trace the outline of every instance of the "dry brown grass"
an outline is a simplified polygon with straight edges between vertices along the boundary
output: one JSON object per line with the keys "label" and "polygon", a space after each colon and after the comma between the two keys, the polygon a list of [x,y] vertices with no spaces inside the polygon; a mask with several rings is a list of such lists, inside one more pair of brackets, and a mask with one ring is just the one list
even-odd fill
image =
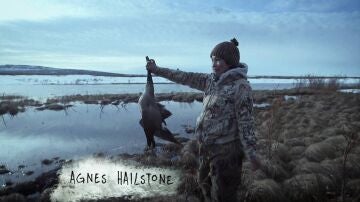
{"label": "dry brown grass", "polygon": [[304,142],[303,138],[299,137],[293,137],[295,138],[286,139],[286,140],[285,144],[290,147],[302,146],[306,146],[305,142]]}
{"label": "dry brown grass", "polygon": [[41,105],[39,101],[36,101],[32,99],[27,99],[23,97],[19,96],[15,96],[13,97],[9,97],[11,98],[5,97],[4,99],[0,99],[0,116],[2,116],[6,114],[9,114],[10,116],[14,116],[21,112],[25,112],[27,106],[33,106],[37,107]]}
{"label": "dry brown grass", "polygon": [[347,183],[346,185],[347,189],[345,193],[345,195],[354,196],[353,201],[359,201],[360,199],[360,179],[351,180],[351,178]]}
{"label": "dry brown grass", "polygon": [[308,163],[299,164],[294,168],[293,173],[296,174],[322,174],[326,175],[326,173],[324,173],[324,168],[320,163],[314,162],[306,162]]}
{"label": "dry brown grass", "polygon": [[0,202],[25,202],[27,201],[25,197],[22,195],[18,193],[14,193],[9,195],[1,197],[0,198]]}
{"label": "dry brown grass", "polygon": [[[344,160],[343,154],[347,143],[341,126],[347,123],[360,123],[359,106],[360,96],[351,94],[331,93],[313,95],[314,90],[306,89],[301,97],[293,102],[282,101],[275,112],[270,108],[256,111],[257,130],[261,127],[265,128],[258,136],[258,154],[269,157],[263,161],[262,168],[254,173],[250,170],[250,163],[244,161],[242,186],[240,191],[240,195],[254,201],[263,199],[267,195],[266,201],[273,200],[272,196],[280,189],[285,196],[286,201],[324,201],[329,197],[327,193],[334,193],[333,197],[340,197],[340,185],[344,178],[342,174],[342,167]],[[198,165],[198,146],[195,139],[187,142],[181,150],[170,145],[163,145],[162,150],[165,154],[156,156],[150,154],[146,154],[131,158],[146,165],[163,166],[174,166],[182,168],[185,178],[179,190],[184,196],[199,196],[199,191],[196,181],[196,173]],[[360,146],[356,145],[347,155],[346,162],[346,175],[347,179],[345,193],[350,193],[354,200],[354,193],[359,193],[357,187],[360,177],[360,167],[359,162]],[[130,96],[112,96],[84,97],[85,100],[94,100],[99,103],[103,100],[115,100],[123,102],[129,102],[134,101],[138,94]],[[285,94],[290,95],[288,91],[278,91],[274,93],[265,93],[258,98],[272,102],[275,98],[280,98]],[[176,153],[179,157],[176,165],[170,160]],[[168,197],[169,201],[180,199],[176,197]],[[160,95],[160,99],[165,99],[167,95]],[[272,133],[266,136],[266,129]],[[334,188],[334,184],[339,186],[339,188]],[[277,202],[283,199],[278,197]],[[268,119],[273,119],[269,123]],[[173,94],[168,95],[172,98]]]}
{"label": "dry brown grass", "polygon": [[319,174],[299,174],[285,181],[283,185],[285,189],[286,194],[290,201],[297,201],[301,202],[306,201],[312,201],[316,202],[321,201],[327,201],[328,199],[327,192],[334,192],[334,186],[329,178],[323,175]]}
{"label": "dry brown grass", "polygon": [[275,158],[270,159],[266,159],[262,161],[262,165],[261,169],[267,176],[267,177],[275,180],[280,182],[288,178],[290,175],[286,169],[285,168],[284,169],[285,165],[280,159],[273,157]]}
{"label": "dry brown grass", "polygon": [[199,193],[200,191],[199,185],[196,176],[191,174],[186,174],[184,175],[183,175],[179,186],[177,189],[178,193],[180,194],[191,195],[195,195]]}
{"label": "dry brown grass", "polygon": [[[247,186],[251,184],[254,180],[259,180],[268,179],[267,175],[261,170],[263,169],[258,169],[255,171],[252,170],[252,166],[250,162],[249,161],[245,161],[243,164],[242,171],[242,182],[245,186],[245,183]],[[262,159],[260,156],[259,159]]]}
{"label": "dry brown grass", "polygon": [[272,146],[273,156],[277,156],[281,161],[286,162],[290,162],[292,159],[289,152],[289,147],[282,143],[275,142]]}
{"label": "dry brown grass", "polygon": [[289,153],[289,154],[292,160],[293,159],[298,159],[303,157],[303,154],[306,149],[306,147],[304,146],[295,146],[291,148],[288,153]]}
{"label": "dry brown grass", "polygon": [[342,177],[341,174],[341,161],[338,159],[328,159],[321,162],[321,165],[324,169],[324,174],[328,177],[335,183],[337,184],[340,183]]}
{"label": "dry brown grass", "polygon": [[25,108],[23,104],[18,101],[1,101],[0,104],[0,114],[1,116],[8,113],[9,114],[12,116],[14,116],[18,114],[20,112],[24,112],[25,110]]}
{"label": "dry brown grass", "polygon": [[[130,103],[137,103],[141,93],[130,93],[128,94],[108,94],[86,95],[73,95],[56,97],[48,99],[46,103],[66,103],[78,101],[88,104],[98,104],[103,102],[105,104],[116,103],[116,102],[125,104]],[[180,92],[176,93],[161,93],[155,94],[157,101],[170,101],[187,102],[189,103],[195,101],[202,101],[203,97],[203,93],[187,92]]]}
{"label": "dry brown grass", "polygon": [[199,150],[197,141],[195,140],[188,140],[183,147],[180,152],[180,157],[179,166],[182,168],[183,172],[183,176],[181,180],[180,184],[177,190],[179,194],[182,194],[186,196],[186,198],[190,196],[195,196],[195,199],[201,195],[200,187],[199,187],[197,179],[197,171],[199,164],[198,150]]}
{"label": "dry brown grass", "polygon": [[[356,143],[348,154],[346,161],[346,177],[342,176],[343,171],[342,167],[344,160],[344,150],[348,141],[344,136],[345,132],[341,129],[343,125],[351,123],[360,127],[360,104],[360,96],[357,94],[350,94],[340,93],[333,91],[319,91],[317,95],[304,94],[293,102],[285,102],[280,106],[278,111],[282,116],[275,124],[279,125],[271,128],[274,134],[279,134],[280,137],[277,142],[272,140],[271,151],[272,158],[279,159],[280,163],[269,161],[264,161],[262,170],[266,173],[267,177],[272,179],[278,182],[291,180],[295,181],[293,175],[302,175],[317,174],[319,179],[313,177],[306,180],[313,183],[320,181],[318,188],[312,187],[315,193],[307,194],[307,189],[301,188],[293,194],[287,192],[287,200],[301,201],[300,199],[311,201],[325,201],[342,196],[340,190],[344,178],[351,179],[360,179],[359,173],[360,171],[360,157],[360,144]],[[270,109],[256,111],[257,128],[266,128],[267,124],[272,117]],[[258,153],[266,156],[269,152],[269,142],[263,131],[259,130],[260,132],[258,143]],[[327,193],[323,191],[326,186],[333,188]],[[264,97],[258,96],[259,100],[260,99],[269,101]],[[278,176],[282,173],[288,173],[283,177]],[[318,90],[307,88],[313,92]],[[301,182],[303,186],[307,186],[305,182]],[[280,148],[283,143],[285,148]],[[270,99],[275,99],[275,95]],[[355,191],[345,191],[352,193]],[[350,196],[354,199],[354,195]],[[290,158],[289,163],[287,158]]]}
{"label": "dry brown grass", "polygon": [[272,202],[279,202],[286,201],[285,197],[283,193],[284,193],[281,187],[278,183],[271,179],[266,179],[262,180],[255,180],[249,187],[245,195],[240,196],[241,201],[256,202],[261,202],[265,201]]}
{"label": "dry brown grass", "polygon": [[300,79],[299,78],[295,84],[295,88],[297,89],[301,89],[308,88],[313,90],[330,91],[334,91],[338,90],[341,86],[342,85],[339,78],[334,77],[332,78],[326,78],[310,75],[308,75],[303,78]]}
{"label": "dry brown grass", "polygon": [[[279,113],[279,108],[281,107],[283,100],[283,98],[279,96],[274,95],[275,98],[271,105],[271,107],[265,120],[262,124],[262,126],[259,130],[262,135],[266,141],[265,143],[266,151],[266,155],[268,159],[271,159],[273,155],[274,149],[276,149],[280,136],[276,131],[277,128],[281,117]],[[273,93],[276,94],[276,92]]]}
{"label": "dry brown grass", "polygon": [[182,146],[177,144],[169,143],[164,145],[161,148],[161,150],[167,153],[175,154],[180,152],[182,148]]}
{"label": "dry brown grass", "polygon": [[20,100],[27,99],[26,97],[18,95],[10,95],[2,94],[4,95],[0,96],[0,100]]}
{"label": "dry brown grass", "polygon": [[196,156],[198,155],[199,147],[198,142],[195,140],[189,140],[184,146],[181,151],[181,153],[185,153],[188,152]]}
{"label": "dry brown grass", "polygon": [[182,149],[180,155],[180,165],[186,174],[190,174],[195,176],[199,165],[199,161],[198,150],[199,150],[197,141],[195,140],[191,140],[187,142]]}
{"label": "dry brown grass", "polygon": [[196,156],[193,154],[189,152],[186,152],[182,154],[181,159],[180,161],[183,169],[188,170],[193,170],[197,169],[199,164],[197,156]]}
{"label": "dry brown grass", "polygon": [[325,159],[326,158],[335,158],[336,148],[332,145],[328,143],[324,142],[320,142],[318,143],[312,144],[306,149],[304,155],[305,153],[306,158],[311,161],[319,162]]}

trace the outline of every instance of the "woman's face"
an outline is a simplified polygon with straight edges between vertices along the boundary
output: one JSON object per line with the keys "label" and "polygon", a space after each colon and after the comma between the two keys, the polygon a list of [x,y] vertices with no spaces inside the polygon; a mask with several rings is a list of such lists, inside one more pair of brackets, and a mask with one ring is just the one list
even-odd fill
{"label": "woman's face", "polygon": [[222,59],[215,57],[217,56],[213,56],[211,57],[212,61],[213,65],[212,64],[213,73],[214,73],[218,76],[219,76],[223,73],[227,71],[229,69],[229,65],[227,65],[225,61]]}

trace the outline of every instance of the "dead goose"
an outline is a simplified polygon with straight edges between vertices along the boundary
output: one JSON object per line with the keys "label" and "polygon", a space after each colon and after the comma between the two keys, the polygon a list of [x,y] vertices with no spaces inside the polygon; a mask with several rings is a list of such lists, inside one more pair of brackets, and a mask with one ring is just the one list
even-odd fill
{"label": "dead goose", "polygon": [[[143,128],[146,136],[148,149],[154,149],[155,145],[154,135],[162,139],[179,144],[180,144],[174,137],[174,135],[166,128],[166,124],[165,119],[171,116],[171,112],[166,109],[162,104],[156,102],[154,94],[154,87],[151,73],[149,70],[147,73],[147,82],[144,93],[140,97],[138,103],[140,105],[141,115],[142,117],[139,123]],[[145,58],[148,60],[148,57]]]}

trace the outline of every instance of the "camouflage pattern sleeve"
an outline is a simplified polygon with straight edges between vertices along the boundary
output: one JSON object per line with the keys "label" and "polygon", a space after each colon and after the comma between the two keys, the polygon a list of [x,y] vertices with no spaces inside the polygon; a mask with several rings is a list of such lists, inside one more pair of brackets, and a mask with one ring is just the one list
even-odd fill
{"label": "camouflage pattern sleeve", "polygon": [[201,91],[204,91],[210,78],[209,74],[201,73],[185,72],[178,70],[174,70],[166,68],[158,67],[151,71],[156,75],[163,77],[172,81],[176,83],[178,83],[189,86],[189,87],[197,89]]}
{"label": "camouflage pattern sleeve", "polygon": [[243,145],[244,151],[250,159],[256,158],[256,143],[257,139],[255,136],[254,128],[253,107],[253,102],[251,92],[251,86],[247,83],[245,84],[243,83],[239,85],[237,90],[235,94],[235,110],[237,122],[238,129],[241,141]]}

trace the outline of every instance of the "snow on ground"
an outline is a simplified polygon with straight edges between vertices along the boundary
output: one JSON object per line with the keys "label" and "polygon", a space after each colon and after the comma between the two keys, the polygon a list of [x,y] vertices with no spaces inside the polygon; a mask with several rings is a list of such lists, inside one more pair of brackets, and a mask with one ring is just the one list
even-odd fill
{"label": "snow on ground", "polygon": [[[9,75],[3,75],[5,76],[0,76],[1,84],[23,84],[46,85],[66,85],[73,84],[77,85],[96,84],[102,84],[125,83],[146,83],[146,77],[108,77],[102,76],[80,75],[67,75],[63,76],[43,75],[19,75],[15,76]],[[169,83],[169,81],[163,78],[159,77],[153,77],[153,80],[155,83],[160,82],[165,82]]]}
{"label": "snow on ground", "polygon": [[343,89],[339,90],[339,92],[350,93],[360,93],[360,89]]}

